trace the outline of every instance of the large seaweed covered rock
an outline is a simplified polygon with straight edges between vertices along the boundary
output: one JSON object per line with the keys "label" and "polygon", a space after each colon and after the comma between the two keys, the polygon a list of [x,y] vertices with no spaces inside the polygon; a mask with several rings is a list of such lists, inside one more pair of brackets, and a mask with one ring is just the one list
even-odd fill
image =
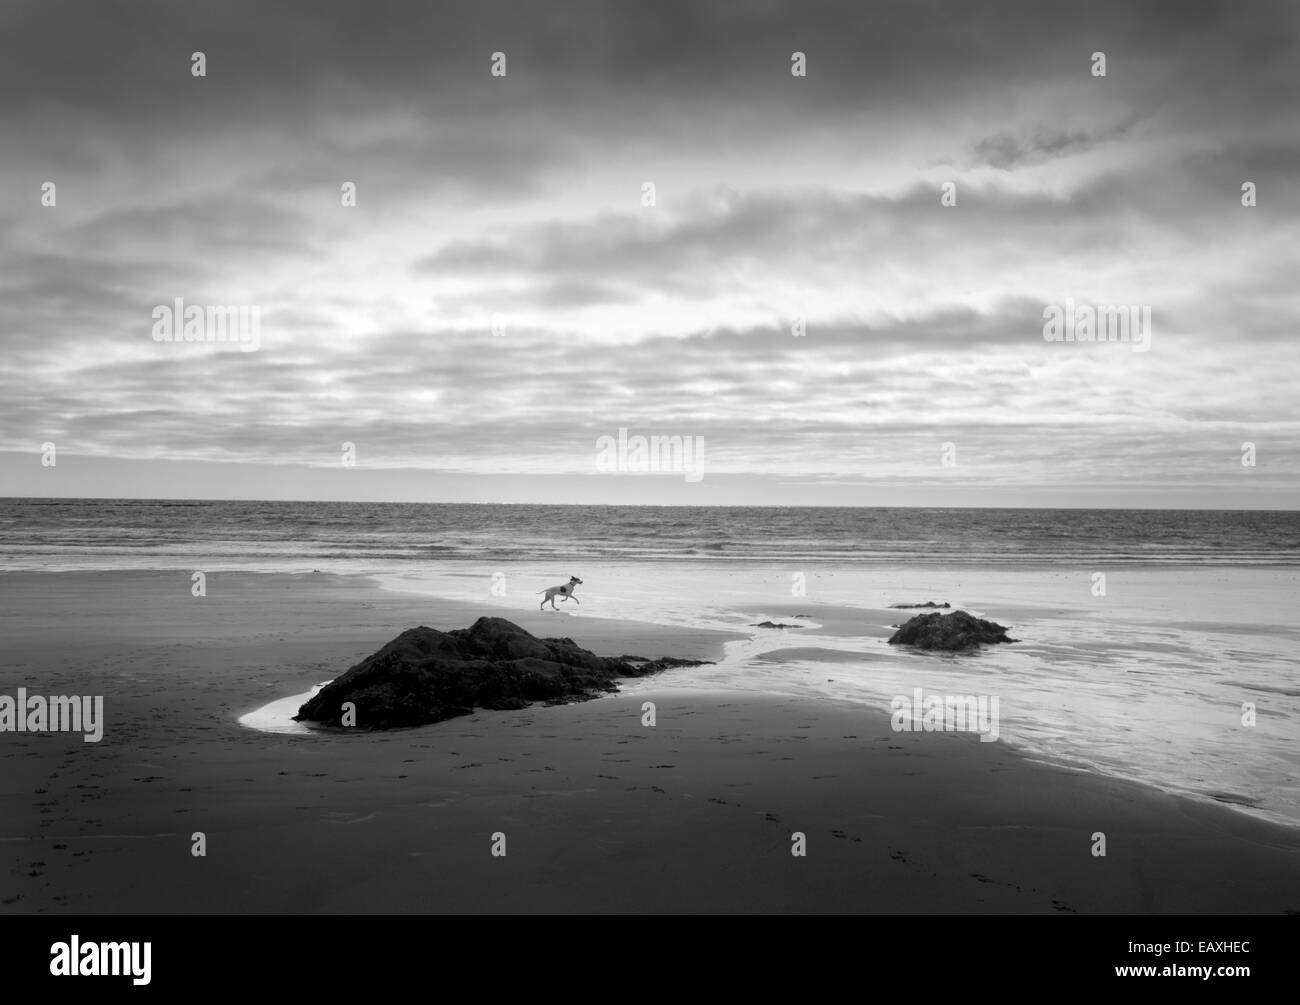
{"label": "large seaweed covered rock", "polygon": [[577,646],[570,638],[540,639],[504,618],[481,617],[469,628],[443,632],[423,626],[406,631],[323,688],[301,707],[296,719],[343,726],[343,704],[354,703],[356,728],[383,729],[424,725],[471,713],[475,709],[520,709],[536,701],[559,702],[591,698],[616,689],[615,678],[643,676],[672,666],[699,665],[698,661],[667,659],[652,661],[633,657],[603,658]]}
{"label": "large seaweed covered rock", "polygon": [[887,641],[893,645],[909,645],[928,650],[958,651],[976,648],[981,644],[1006,643],[1019,641],[1008,637],[1006,627],[978,618],[964,611],[955,611],[949,614],[932,613],[914,616],[900,627]]}

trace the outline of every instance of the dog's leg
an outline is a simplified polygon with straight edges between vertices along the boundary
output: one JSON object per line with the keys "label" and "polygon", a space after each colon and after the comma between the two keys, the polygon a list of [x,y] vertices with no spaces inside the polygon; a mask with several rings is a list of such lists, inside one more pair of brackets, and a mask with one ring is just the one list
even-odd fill
{"label": "dog's leg", "polygon": [[580,601],[577,601],[576,595],[574,595],[570,594],[570,595],[574,601],[580,605]]}

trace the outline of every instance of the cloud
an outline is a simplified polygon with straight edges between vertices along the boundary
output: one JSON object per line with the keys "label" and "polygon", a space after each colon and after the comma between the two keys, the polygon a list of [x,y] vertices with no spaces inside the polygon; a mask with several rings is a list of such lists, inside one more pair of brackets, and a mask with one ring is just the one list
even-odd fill
{"label": "cloud", "polygon": [[[1226,480],[1222,457],[1255,436],[1278,465],[1300,445],[1293,391],[1300,197],[1291,181],[1300,163],[1296,8],[1198,3],[791,4],[377,3],[9,4],[0,14],[10,56],[0,63],[0,132],[23,140],[6,148],[0,209],[0,446],[22,451],[51,436],[91,456],[329,466],[347,439],[376,467],[541,474],[584,472],[596,437],[627,426],[708,438],[714,464],[739,476],[952,480],[936,468],[937,442],[958,442],[962,477],[977,485],[1092,484],[1102,477],[1178,486]],[[1081,302],[1150,304],[1156,322],[1151,353],[1043,342],[1042,309],[1069,297]],[[262,347],[256,354],[151,340],[150,308],[178,297],[192,303],[249,303],[263,309]],[[192,51],[207,53],[208,77],[189,75]],[[1089,74],[1094,50],[1108,53],[1108,77]],[[790,76],[792,51],[808,55],[808,77]],[[45,180],[58,182],[57,207],[39,204]],[[489,74],[494,51],[508,53],[507,77]],[[1241,206],[1242,182],[1258,185],[1258,206]],[[357,207],[340,204],[342,182],[357,183]],[[942,183],[956,184],[957,205],[940,204]],[[656,184],[656,205],[640,204],[644,182]]]}

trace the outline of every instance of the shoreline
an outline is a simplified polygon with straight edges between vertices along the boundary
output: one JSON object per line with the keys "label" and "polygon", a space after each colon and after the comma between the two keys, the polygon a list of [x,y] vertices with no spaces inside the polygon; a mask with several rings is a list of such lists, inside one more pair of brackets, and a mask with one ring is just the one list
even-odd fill
{"label": "shoreline", "polygon": [[[557,624],[551,611],[501,609],[458,598],[440,596],[395,582],[386,573],[283,572],[265,573],[213,570],[213,576],[230,581],[249,580],[321,588],[335,596],[357,592],[372,599],[362,604],[371,609],[378,601],[374,593],[392,594],[397,610],[417,610],[416,621],[392,623],[391,635],[374,634],[375,645],[350,660],[329,662],[336,676],[406,629],[420,623],[443,630],[468,626],[480,615],[503,616],[538,636],[569,637],[601,655],[618,656],[627,653],[655,658],[664,655],[712,661],[721,666],[751,661],[782,666],[802,645],[798,631],[755,630],[757,625],[684,626],[670,621],[635,621],[606,615],[560,610],[570,618]],[[1083,771],[1146,786],[1152,790],[1203,804],[1227,807],[1244,816],[1300,831],[1300,819],[1256,805],[1252,798],[1225,791],[1211,792],[1152,779],[1131,768],[1003,738],[998,742],[1032,761],[1070,771]],[[818,613],[808,624],[837,638],[870,623],[883,640],[890,624],[926,611],[788,600],[769,603],[764,610],[773,617],[787,618],[807,609]],[[49,584],[53,577],[87,577],[90,585],[122,579],[157,585],[164,576],[174,601],[174,590],[188,587],[189,570],[125,570],[121,572],[39,573],[0,571],[0,584],[12,576],[20,580],[36,575]],[[914,654],[891,648],[881,652],[832,649],[818,655],[817,668],[834,673],[839,662],[890,663],[898,667]],[[242,728],[257,730],[262,727],[243,721],[269,708],[312,693],[332,677],[314,677],[302,688],[286,690],[263,701],[249,701],[239,707],[236,721]],[[790,687],[735,686],[734,682],[724,686],[686,687],[718,694],[783,698],[808,696]],[[888,697],[822,693],[816,700],[840,701],[888,715]],[[620,683],[619,693],[638,693],[662,679],[675,686],[681,673],[671,670],[652,678],[630,678]],[[324,731],[290,721],[272,730],[285,735],[306,735]],[[998,612],[1024,617],[1040,613],[1029,607],[1015,608],[997,604]],[[774,639],[785,640],[786,647],[764,648]],[[644,653],[636,647],[668,646]],[[727,658],[733,648],[742,651],[735,659]]]}
{"label": "shoreline", "polygon": [[[39,682],[45,693],[105,693],[108,722],[101,744],[62,734],[0,736],[8,793],[0,798],[0,838],[21,867],[0,878],[0,913],[568,912],[763,911],[906,913],[1281,913],[1300,907],[1300,832],[1246,812],[1080,768],[1040,762],[1004,742],[983,744],[968,733],[893,733],[887,711],[829,698],[676,687],[669,671],[591,701],[467,715],[416,729],[374,733],[281,735],[241,727],[238,717],[344,670],[411,625],[464,627],[464,605],[382,589],[354,577],[214,574],[205,599],[191,598],[187,574],[60,576],[28,581],[0,622],[17,621],[0,684]],[[609,619],[519,615],[518,623],[536,634],[565,634],[601,654],[717,658],[727,635]],[[489,855],[489,837],[498,831],[510,836],[505,860]],[[207,857],[189,855],[191,833],[208,835]],[[807,857],[789,854],[796,830],[807,837]],[[138,868],[158,878],[146,891],[130,880]],[[655,727],[641,724],[646,700],[658,706]],[[1091,854],[1096,832],[1106,833],[1107,856]]]}

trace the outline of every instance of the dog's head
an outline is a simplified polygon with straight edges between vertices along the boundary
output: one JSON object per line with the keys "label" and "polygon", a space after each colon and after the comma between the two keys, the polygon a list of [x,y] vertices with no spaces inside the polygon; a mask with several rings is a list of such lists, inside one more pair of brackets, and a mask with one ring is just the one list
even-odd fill
{"label": "dog's head", "polygon": [[576,576],[571,576],[570,581],[569,581],[571,585],[576,584],[581,584],[584,582]]}

